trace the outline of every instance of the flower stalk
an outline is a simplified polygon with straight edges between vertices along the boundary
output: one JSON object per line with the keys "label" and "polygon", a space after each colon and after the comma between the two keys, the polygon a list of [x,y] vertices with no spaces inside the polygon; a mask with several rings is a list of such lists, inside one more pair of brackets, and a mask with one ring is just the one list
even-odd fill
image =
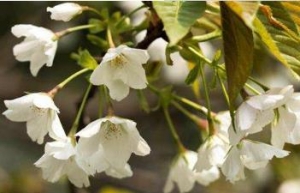
{"label": "flower stalk", "polygon": [[55,35],[54,40],[53,38],[54,41],[60,39],[61,37],[73,32],[85,29],[88,29],[96,27],[97,26],[93,24],[89,24],[87,25],[83,25],[69,28],[62,31],[56,32]]}

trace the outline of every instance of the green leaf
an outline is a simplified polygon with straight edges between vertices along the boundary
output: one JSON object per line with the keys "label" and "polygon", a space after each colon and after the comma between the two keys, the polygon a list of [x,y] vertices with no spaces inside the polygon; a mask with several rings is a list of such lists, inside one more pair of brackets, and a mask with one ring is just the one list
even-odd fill
{"label": "green leaf", "polygon": [[195,81],[199,74],[199,66],[197,63],[190,71],[186,79],[185,78],[185,83],[189,85],[190,84],[191,84]]}
{"label": "green leaf", "polygon": [[[257,17],[254,21],[255,32],[257,33],[262,41],[267,47],[270,52],[283,64],[292,71],[296,78],[300,78],[300,38],[297,26],[293,20],[294,16],[289,15],[294,13],[287,11],[285,6],[280,2],[264,2],[264,6],[257,12]],[[300,9],[298,9],[298,14],[300,11]]]}
{"label": "green leaf", "polygon": [[281,3],[291,16],[293,20],[297,25],[298,29],[299,32],[300,28],[300,13],[299,15],[300,9],[300,2],[298,1],[288,1],[284,2],[281,2]]}
{"label": "green leaf", "polygon": [[107,50],[109,47],[108,42],[104,39],[97,36],[96,35],[88,34],[87,37],[88,40],[93,44],[99,47],[104,50]]}
{"label": "green leaf", "polygon": [[90,33],[94,33],[93,34],[101,32],[105,30],[106,30],[107,25],[106,22],[105,22],[101,20],[92,18],[93,19],[89,19],[89,24],[94,25],[96,26],[92,28],[90,28]]}
{"label": "green leaf", "polygon": [[252,28],[252,23],[254,19],[256,14],[259,7],[259,2],[257,1],[229,1],[225,3],[227,4],[226,5],[240,17],[245,23],[248,27]]}
{"label": "green leaf", "polygon": [[96,60],[92,57],[88,50],[84,49],[86,50],[80,50],[79,49],[78,54],[74,54],[73,53],[72,58],[76,59],[78,63],[81,67],[90,69],[94,70],[97,66],[98,64]]}
{"label": "green leaf", "polygon": [[204,12],[206,8],[206,2],[200,1],[153,1],[153,5],[158,15],[161,19],[164,25],[165,30],[170,40],[170,45],[175,45],[179,41],[189,32],[190,28],[195,22]]}
{"label": "green leaf", "polygon": [[228,92],[231,109],[232,111],[234,108],[234,102],[238,95],[240,91],[243,87],[249,76],[252,70],[253,62],[253,53],[254,49],[253,36],[252,32],[246,25],[242,19],[233,11],[230,8],[225,2],[220,2],[221,8],[222,23],[224,51],[224,54],[226,70],[228,87]]}

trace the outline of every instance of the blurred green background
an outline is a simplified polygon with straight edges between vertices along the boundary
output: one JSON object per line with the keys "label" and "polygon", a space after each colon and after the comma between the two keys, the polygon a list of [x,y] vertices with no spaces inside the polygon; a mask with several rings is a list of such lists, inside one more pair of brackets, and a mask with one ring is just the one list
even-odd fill
{"label": "blurred green background", "polygon": [[[89,45],[85,38],[86,31],[77,32],[68,36],[59,42],[58,49],[52,68],[43,67],[37,77],[32,77],[29,71],[29,62],[18,63],[15,59],[12,52],[13,46],[22,40],[12,36],[10,29],[14,24],[31,24],[48,28],[57,31],[79,24],[85,24],[91,13],[86,13],[67,23],[50,20],[50,14],[46,12],[46,7],[55,5],[61,2],[0,2],[0,51],[1,55],[0,66],[0,112],[5,110],[3,100],[16,98],[22,96],[26,92],[33,92],[48,91],[65,78],[80,69],[74,61],[70,59],[70,53],[77,50],[79,46],[85,48],[96,49]],[[142,112],[137,101],[136,93],[132,91],[129,97],[119,103],[114,104],[117,115],[132,119],[137,122],[139,131],[152,148],[151,155],[144,157],[132,156],[129,162],[132,167],[134,173],[133,177],[120,180],[108,177],[103,173],[90,178],[92,187],[77,190],[78,193],[90,192],[95,193],[158,193],[162,191],[168,172],[170,163],[177,150],[173,142],[161,111],[148,114]],[[0,120],[0,193],[69,193],[69,183],[65,178],[54,184],[49,183],[41,178],[41,171],[32,164],[43,155],[43,146],[32,142],[26,134],[26,128],[24,123],[11,122],[1,115]],[[246,172],[247,180],[238,182],[234,186],[226,181],[223,177],[206,188],[197,184],[191,192],[212,193],[275,193],[282,182],[289,179],[296,179],[300,177],[299,146],[286,146],[293,151],[291,155],[285,159],[275,160],[264,169],[253,172]],[[54,100],[61,112],[60,117],[65,129],[68,130],[71,126],[76,113],[76,106],[86,87],[86,81],[82,78],[78,78],[61,91]],[[171,109],[172,117],[184,144],[189,148],[196,151],[199,144],[199,137],[198,128],[179,112]],[[133,7],[141,3],[133,2],[77,2],[83,5],[89,5],[99,9],[105,7],[126,12],[128,7]],[[85,120],[88,122],[97,118],[97,95],[88,102]],[[213,105],[214,111],[225,110],[225,105],[219,92],[213,92],[212,100],[216,101]],[[190,92],[189,88],[182,84],[177,84],[175,88],[179,94]],[[275,69],[271,67],[273,72],[268,72],[272,77]],[[154,98],[151,105],[156,105]],[[266,60],[274,61],[270,57]]]}

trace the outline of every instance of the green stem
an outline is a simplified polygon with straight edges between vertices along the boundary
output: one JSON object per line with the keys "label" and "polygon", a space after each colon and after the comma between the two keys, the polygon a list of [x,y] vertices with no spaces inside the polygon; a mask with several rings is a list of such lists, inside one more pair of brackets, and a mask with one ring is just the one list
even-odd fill
{"label": "green stem", "polygon": [[260,92],[247,83],[245,83],[245,86],[253,92],[254,94],[258,95],[262,94]]}
{"label": "green stem", "polygon": [[58,32],[55,33],[55,39],[53,40],[57,40],[63,36],[64,36],[70,33],[81,30],[86,29],[92,28],[97,26],[93,24],[89,24],[87,25],[83,25],[69,28],[65,30]]}
{"label": "green stem", "polygon": [[67,84],[75,78],[84,73],[90,70],[91,69],[85,68],[73,74],[63,81],[56,86],[51,90],[48,93],[49,96],[53,98],[59,90],[60,90]]}
{"label": "green stem", "polygon": [[186,98],[173,94],[172,96],[174,96],[172,97],[179,101],[186,104],[195,109],[198,110],[204,114],[207,115],[208,111],[206,107],[205,109],[205,107],[198,104]]}
{"label": "green stem", "polygon": [[80,119],[82,115],[84,108],[86,104],[89,93],[92,87],[92,84],[89,84],[88,88],[87,88],[82,101],[81,103],[75,119],[73,123],[72,127],[68,135],[72,139],[76,133],[79,125]]}
{"label": "green stem", "polygon": [[175,107],[180,111],[191,120],[197,124],[198,126],[200,122],[200,118],[194,114],[190,112],[181,105],[175,101],[173,101],[175,100],[171,101],[171,104]]}
{"label": "green stem", "polygon": [[230,103],[229,96],[227,92],[226,88],[217,70],[217,77],[222,89],[223,94],[225,98],[226,102],[228,106],[229,109],[230,107]]}
{"label": "green stem", "polygon": [[173,138],[175,141],[177,145],[179,153],[181,153],[185,151],[185,148],[180,140],[180,139],[177,133],[172,121],[168,110],[167,107],[164,107],[163,109],[166,120],[171,133]]}
{"label": "green stem", "polygon": [[85,11],[90,11],[95,13],[100,16],[100,18],[104,19],[103,18],[103,17],[101,13],[97,10],[91,7],[87,6],[82,6],[82,10]]}
{"label": "green stem", "polygon": [[138,7],[132,11],[124,15],[123,16],[116,24],[115,26],[117,27],[128,17],[129,17],[138,11],[146,7],[147,7],[144,3],[142,6]]}
{"label": "green stem", "polygon": [[207,118],[209,130],[209,135],[213,135],[215,132],[214,126],[213,124],[213,120],[211,114],[211,107],[209,94],[209,90],[206,82],[206,78],[204,73],[203,66],[205,64],[199,63],[200,66],[199,71],[200,69],[200,73],[202,80],[204,88],[205,97],[207,109]]}
{"label": "green stem", "polygon": [[221,37],[222,32],[220,31],[222,30],[215,30],[215,31],[202,35],[196,36],[194,36],[190,39],[186,41],[197,42],[203,42],[213,39]]}

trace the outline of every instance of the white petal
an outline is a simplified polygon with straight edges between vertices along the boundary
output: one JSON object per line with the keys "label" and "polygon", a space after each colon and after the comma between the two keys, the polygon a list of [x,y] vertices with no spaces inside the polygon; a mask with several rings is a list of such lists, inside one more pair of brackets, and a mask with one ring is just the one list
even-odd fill
{"label": "white petal", "polygon": [[30,69],[31,73],[33,76],[37,76],[37,75],[39,71],[44,65],[47,61],[48,57],[44,54],[43,50],[39,50],[37,51],[36,51],[31,55],[30,62],[31,60],[30,65]]}
{"label": "white petal", "polygon": [[129,164],[127,164],[122,168],[118,168],[112,167],[114,168],[108,168],[105,172],[107,175],[117,178],[121,179],[126,177],[130,177],[134,174],[133,173]]}
{"label": "white petal", "polygon": [[226,179],[233,183],[238,180],[244,179],[245,178],[244,171],[244,167],[240,159],[240,155],[239,151],[236,146],[233,146],[228,154],[228,156],[222,166],[221,169],[223,173],[226,177]]}
{"label": "white petal", "polygon": [[241,106],[237,109],[236,116],[236,120],[237,124],[236,126],[242,130],[248,130],[254,123],[257,118],[257,113],[258,115],[259,110],[255,109],[249,105],[245,102],[240,105]]}
{"label": "white petal", "polygon": [[139,140],[136,150],[133,151],[136,155],[143,156],[150,154],[151,149],[150,148],[146,141],[141,137],[140,136]]}
{"label": "white petal", "polygon": [[52,8],[51,7],[47,7],[47,12],[51,12],[51,19],[55,20],[62,21],[66,22],[69,21],[75,16],[81,13],[82,11],[82,10],[81,6],[75,3],[64,3],[57,5]]}
{"label": "white petal", "polygon": [[97,134],[99,131],[102,125],[102,123],[106,121],[107,119],[103,118],[105,119],[98,119],[90,123],[84,128],[75,135],[81,137],[85,138],[88,138],[93,136]]}
{"label": "white petal", "polygon": [[66,140],[67,138],[67,137],[61,123],[59,118],[56,112],[55,111],[51,111],[49,112],[51,115],[51,119],[49,119],[50,125],[48,126],[49,132],[49,136],[54,139],[57,140]]}
{"label": "white petal", "polygon": [[247,136],[247,130],[245,131],[246,130],[242,130],[238,127],[237,127],[235,132],[232,126],[231,126],[228,131],[229,133],[229,137],[230,145],[234,145],[233,146],[238,144],[242,138],[245,138],[243,137]]}
{"label": "white petal", "polygon": [[146,75],[145,70],[140,64],[136,64],[133,62],[129,60],[121,67],[123,68],[119,68],[115,71],[114,78],[115,80],[119,79],[121,80],[127,85],[135,89],[143,89],[147,87],[146,83],[147,83]]}
{"label": "white petal", "polygon": [[107,86],[109,89],[109,93],[111,98],[115,100],[120,101],[126,97],[129,93],[129,86],[128,86],[121,81],[120,80],[116,80],[116,81],[111,82],[107,84]]}
{"label": "white petal", "polygon": [[15,45],[13,49],[13,53],[17,60],[20,61],[29,61],[36,50],[37,45],[38,47],[38,42],[39,41],[35,40],[28,41],[25,40],[19,44]]}
{"label": "white petal", "polygon": [[174,186],[174,184],[171,178],[170,173],[167,178],[167,180],[164,187],[163,192],[165,193],[169,193],[173,190]]}
{"label": "white petal", "polygon": [[129,137],[127,133],[121,125],[115,125],[108,121],[104,123],[103,124],[100,131],[101,138],[100,138],[106,157],[107,161],[113,166],[117,168],[123,168],[129,159],[131,155],[132,151],[131,147],[131,143],[136,143],[137,146],[137,142],[134,141],[132,142]]}
{"label": "white petal", "polygon": [[46,45],[46,49],[45,54],[47,57],[46,66],[51,67],[53,64],[53,62],[57,48],[57,44],[58,42],[56,41],[54,42],[52,42]]}
{"label": "white petal", "polygon": [[58,160],[50,156],[44,155],[38,161],[34,163],[35,166],[41,168],[43,172],[43,178],[51,182],[55,182],[59,180],[59,178],[65,174],[65,168],[66,162],[63,160]]}
{"label": "white petal", "polygon": [[66,175],[67,173],[68,178],[76,187],[80,188],[84,187],[88,187],[90,185],[87,173],[77,165],[77,164],[74,160],[70,160],[68,163],[66,170]]}
{"label": "white petal", "polygon": [[48,118],[47,113],[44,113],[43,115],[33,118],[28,121],[27,122],[26,127],[27,125],[27,133],[34,142],[35,140],[38,144],[42,144],[44,140],[44,136],[47,134],[48,130],[47,125],[48,127]]}
{"label": "white petal", "polygon": [[148,53],[147,50],[137,49],[126,47],[124,47],[122,51],[126,57],[127,59],[128,57],[129,61],[132,61],[137,64],[142,64],[146,63],[149,59],[150,58]]}
{"label": "white petal", "polygon": [[[78,151],[78,155],[76,158],[76,160],[78,164],[81,168],[85,170],[85,172],[91,175],[93,175],[97,172],[99,173],[104,171],[108,169],[110,167],[107,161],[106,161],[102,146],[99,146],[101,147],[97,149],[99,150],[88,156],[85,156],[85,152],[82,152]],[[98,146],[98,145],[96,146],[97,148]]]}
{"label": "white petal", "polygon": [[24,24],[19,24],[21,25],[16,25],[12,27],[11,31],[13,34],[14,35],[17,37],[27,36],[31,35],[31,30],[36,29],[37,27],[32,25]]}
{"label": "white petal", "polygon": [[92,73],[90,78],[90,82],[94,85],[101,85],[105,84],[106,85],[113,80],[112,78],[114,73],[114,69],[112,68],[108,62],[104,63],[100,63]]}
{"label": "white petal", "polygon": [[255,169],[260,168],[265,166],[269,160],[271,160],[274,156],[278,158],[281,158],[286,156],[290,153],[288,151],[282,150],[267,144],[256,142],[252,142],[248,140],[242,140],[241,158],[245,166],[250,169]]}
{"label": "white petal", "polygon": [[212,167],[208,170],[204,170],[201,172],[195,174],[196,176],[196,181],[202,185],[206,186],[215,181],[218,179],[219,179],[220,175],[219,169],[216,167]]}
{"label": "white petal", "polygon": [[7,108],[15,110],[13,109],[24,109],[28,108],[32,105],[33,101],[33,100],[37,95],[35,92],[34,94],[30,94],[11,100],[4,100],[4,103]]}
{"label": "white petal", "polygon": [[277,107],[277,103],[284,99],[284,96],[282,95],[272,95],[262,94],[264,95],[259,95],[251,97],[250,99],[245,102],[250,105],[252,107],[259,110],[273,109]]}
{"label": "white petal", "polygon": [[34,97],[33,102],[34,105],[39,108],[47,108],[57,111],[55,112],[59,112],[59,111],[55,104],[54,103],[53,99],[48,95],[44,93],[37,93],[36,97]]}
{"label": "white petal", "polygon": [[71,141],[69,138],[65,141],[57,141],[51,142],[46,144],[45,149],[45,154],[46,154],[50,155],[59,160],[67,160],[72,156],[76,154],[76,153],[75,149],[71,143]]}

